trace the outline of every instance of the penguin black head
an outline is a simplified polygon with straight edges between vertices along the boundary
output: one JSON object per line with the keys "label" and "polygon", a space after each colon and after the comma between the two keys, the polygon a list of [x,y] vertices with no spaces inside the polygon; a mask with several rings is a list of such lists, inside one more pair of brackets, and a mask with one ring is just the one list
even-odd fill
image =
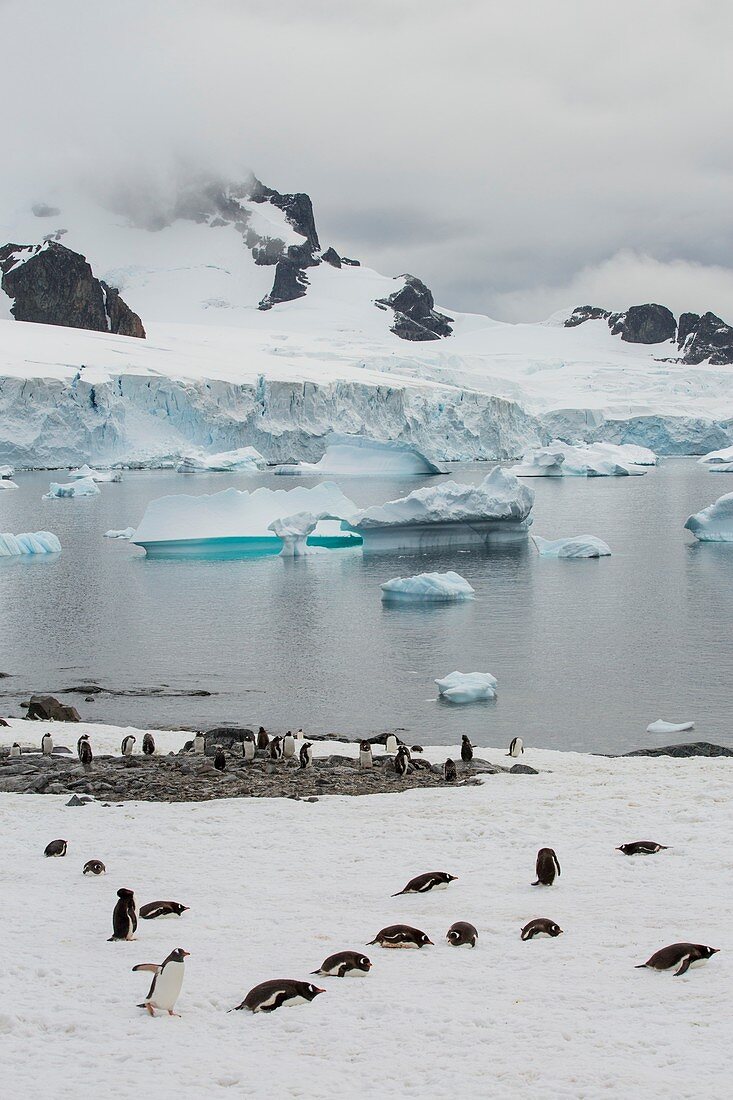
{"label": "penguin black head", "polygon": [[189,956],[191,953],[179,947],[173,951],[169,957],[170,961],[182,962],[184,958]]}
{"label": "penguin black head", "polygon": [[363,956],[358,959],[358,965],[363,969],[367,971],[371,969],[372,963],[366,956]]}
{"label": "penguin black head", "polygon": [[303,989],[302,993],[307,1000],[312,1001],[318,995],[326,991],[308,982]]}
{"label": "penguin black head", "polygon": [[420,932],[415,938],[420,945],[421,946],[429,945],[433,945],[433,942],[429,938],[424,932]]}
{"label": "penguin black head", "polygon": [[365,740],[360,742],[360,751],[366,752],[371,750],[371,746],[369,742]]}
{"label": "penguin black head", "polygon": [[713,954],[718,953],[721,949],[716,949],[705,945],[701,945],[699,949],[701,954],[705,958],[710,958]]}
{"label": "penguin black head", "polygon": [[134,896],[134,892],[129,889],[122,888],[117,891],[117,896],[122,899],[123,898],[127,898],[132,899]]}

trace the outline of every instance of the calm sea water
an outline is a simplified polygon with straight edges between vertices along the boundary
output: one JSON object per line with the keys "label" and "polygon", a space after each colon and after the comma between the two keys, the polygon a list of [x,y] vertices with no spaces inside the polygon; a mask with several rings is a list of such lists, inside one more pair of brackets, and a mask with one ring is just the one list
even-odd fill
{"label": "calm sea water", "polygon": [[[531,544],[457,553],[403,553],[363,558],[359,551],[332,552],[294,561],[273,557],[250,561],[148,561],[138,548],[102,537],[105,530],[137,524],[149,499],[173,492],[209,493],[232,485],[285,487],[271,472],[249,478],[217,474],[188,477],[171,472],[131,472],[90,499],[41,501],[54,474],[18,474],[19,490],[0,492],[0,531],[48,530],[59,534],[64,550],[53,559],[0,559],[0,670],[11,675],[0,682],[0,713],[21,714],[18,704],[32,692],[53,692],[92,680],[115,690],[211,691],[208,698],[124,696],[66,696],[88,720],[167,727],[240,723],[356,735],[400,728],[410,742],[454,744],[464,732],[479,744],[504,744],[515,734],[538,746],[615,753],[666,740],[644,732],[652,719],[695,720],[695,738],[733,745],[730,697],[733,666],[733,545],[698,544],[681,526],[687,516],[733,488],[733,475],[712,475],[692,460],[669,459],[643,477],[599,479],[535,479],[535,531],[550,538],[585,533],[601,536],[614,550],[610,559],[569,562],[540,559]],[[384,606],[378,584],[394,576],[450,568],[462,573],[477,590],[475,602],[433,607]],[[499,680],[499,697],[492,703],[458,706],[437,701],[433,680],[454,670],[492,672]],[[361,506],[402,495],[420,484],[420,480],[342,480],[342,489]],[[481,481],[489,466],[455,466],[452,477],[467,482]]]}

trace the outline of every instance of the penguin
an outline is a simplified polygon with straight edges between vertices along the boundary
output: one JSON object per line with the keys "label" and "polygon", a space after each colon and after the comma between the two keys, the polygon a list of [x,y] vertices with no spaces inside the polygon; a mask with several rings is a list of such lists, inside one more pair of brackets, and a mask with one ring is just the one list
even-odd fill
{"label": "penguin", "polygon": [[270,740],[268,746],[268,755],[271,760],[276,761],[282,759],[283,753],[283,748],[282,739],[280,736],[276,736]]}
{"label": "penguin", "polygon": [[224,771],[226,767],[226,757],[222,746],[217,744],[214,759],[214,768],[219,771]]}
{"label": "penguin", "polygon": [[457,772],[455,762],[449,758],[444,762],[444,779],[448,782],[456,781],[457,777]]}
{"label": "penguin", "polygon": [[85,863],[83,870],[84,875],[90,874],[95,876],[99,876],[106,873],[106,867],[102,861],[95,859],[91,859]]}
{"label": "penguin", "polygon": [[137,918],[135,901],[133,891],[128,889],[119,889],[117,893],[118,900],[113,911],[113,935],[109,937],[108,942],[119,940],[133,940],[137,925]]}
{"label": "penguin", "polygon": [[283,740],[283,755],[284,759],[291,759],[295,754],[295,739],[293,736],[291,731],[288,731]]}
{"label": "penguin", "polygon": [[180,903],[173,901],[155,901],[141,906],[139,910],[139,915],[141,919],[149,920],[166,917],[181,916],[184,911],[188,911],[189,907]]}
{"label": "penguin", "polygon": [[300,769],[312,768],[313,762],[312,743],[306,741],[302,746],[299,753]]}
{"label": "penguin", "polygon": [[62,839],[58,839],[50,842],[46,847],[44,853],[45,857],[65,857],[67,850],[67,841]]}
{"label": "penguin", "polygon": [[385,743],[385,749],[388,754],[395,755],[398,750],[398,741],[396,735],[391,733],[386,736]]}
{"label": "penguin", "polygon": [[48,756],[52,755],[54,746],[53,739],[50,733],[45,733],[41,740],[41,751],[44,756]]}
{"label": "penguin", "polygon": [[136,742],[136,738],[131,735],[126,735],[121,742],[121,754],[124,756],[132,756],[134,745]]}
{"label": "penguin", "polygon": [[394,897],[411,893],[425,893],[435,889],[446,889],[451,882],[456,880],[458,877],[445,872],[429,872],[420,875],[410,880],[404,888],[391,896]]}
{"label": "penguin", "polygon": [[90,741],[86,734],[84,737],[80,739],[80,743],[78,751],[80,760],[83,765],[87,766],[91,764],[93,759],[93,754]]}
{"label": "penguin", "polygon": [[466,946],[475,947],[478,937],[477,929],[470,923],[462,921],[458,921],[451,926],[446,935],[446,938],[450,944],[457,947],[462,946]]}
{"label": "penguin", "polygon": [[264,727],[260,726],[257,737],[257,749],[262,751],[266,750],[269,742],[269,737]]}
{"label": "penguin", "polygon": [[305,738],[304,732],[302,727],[300,728],[299,728],[295,735],[295,740],[304,740]]}
{"label": "penguin", "polygon": [[537,881],[531,884],[534,886],[540,885],[547,886],[553,885],[556,875],[560,875],[561,871],[558,859],[553,849],[549,848],[543,848],[538,851],[536,863],[536,869]]}
{"label": "penguin", "polygon": [[427,945],[433,945],[433,943],[425,933],[418,929],[405,925],[397,924],[381,929],[369,944],[377,944],[383,948],[391,948],[395,949],[410,948],[420,949]]}
{"label": "penguin", "polygon": [[156,748],[154,736],[150,732],[146,732],[143,738],[142,747],[142,751],[144,755],[151,756],[155,754]]}
{"label": "penguin", "polygon": [[310,1002],[326,991],[310,983],[289,979],[275,979],[261,983],[250,990],[242,1002],[231,1011],[237,1011],[247,1009],[252,1012],[271,1012],[282,1007],[288,1007]]}
{"label": "penguin", "polygon": [[81,762],[85,762],[82,757],[83,745],[89,745],[89,734],[82,734],[77,741],[77,753],[78,757]]}
{"label": "penguin", "polygon": [[563,933],[563,930],[554,922],[546,918],[536,918],[531,921],[521,929],[521,939],[524,941],[530,940],[538,936],[556,937]]}
{"label": "penguin", "polygon": [[461,757],[464,763],[470,763],[473,759],[473,747],[467,735],[463,735],[462,738],[461,753]]}
{"label": "penguin", "polygon": [[193,752],[200,755],[205,753],[205,738],[203,732],[196,732],[193,741]]}
{"label": "penguin", "polygon": [[668,846],[663,845],[650,841],[637,841],[623,844],[615,849],[630,857],[631,856],[641,854],[647,855],[650,854],[655,854],[662,850],[668,850]]}
{"label": "penguin", "polygon": [[410,761],[409,760],[409,753],[405,746],[400,746],[394,759],[394,768],[397,775],[404,778],[408,773]]}
{"label": "penguin", "polygon": [[139,964],[132,968],[133,972],[146,971],[152,971],[154,975],[151,986],[146,998],[138,1007],[145,1008],[150,1016],[155,1016],[155,1008],[167,1011],[169,1016],[178,1016],[173,1010],[181,991],[184,975],[184,959],[191,954],[180,947],[172,951],[161,964]]}
{"label": "penguin", "polygon": [[358,952],[347,950],[333,954],[326,958],[319,969],[310,973],[316,975],[335,976],[341,978],[348,976],[362,976],[367,974],[371,968],[372,964],[369,958]]}
{"label": "penguin", "polygon": [[680,965],[674,976],[680,976],[686,973],[690,967],[704,963],[720,950],[705,945],[688,943],[677,943],[656,951],[644,964],[638,964],[635,968],[650,968],[658,970],[668,970]]}
{"label": "penguin", "polygon": [[10,750],[9,754],[11,758],[19,758],[22,754],[21,746],[18,742],[14,742]]}
{"label": "penguin", "polygon": [[509,749],[506,755],[510,757],[518,757],[524,753],[523,741],[521,737],[515,737],[510,741]]}
{"label": "penguin", "polygon": [[362,769],[371,769],[373,766],[373,757],[371,745],[369,741],[364,740],[360,742],[359,757],[359,767]]}
{"label": "penguin", "polygon": [[252,762],[255,757],[255,744],[254,739],[248,739],[243,741],[243,754],[245,761]]}

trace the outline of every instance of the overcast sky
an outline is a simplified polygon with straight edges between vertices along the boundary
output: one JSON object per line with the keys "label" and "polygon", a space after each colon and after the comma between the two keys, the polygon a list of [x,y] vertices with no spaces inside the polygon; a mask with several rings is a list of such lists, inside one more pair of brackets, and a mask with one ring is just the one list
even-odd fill
{"label": "overcast sky", "polygon": [[264,181],[282,191],[307,191],[313,199],[321,240],[390,275],[409,270],[429,283],[439,304],[511,320],[542,318],[557,308],[586,302],[616,308],[644,300],[660,300],[676,310],[713,308],[733,322],[733,255],[731,114],[733,6],[719,0],[618,0],[610,5],[578,0],[128,0],[1,0],[4,100],[0,197],[27,193],[38,201],[47,180],[142,177],[166,186],[183,164],[238,175],[249,165]]}

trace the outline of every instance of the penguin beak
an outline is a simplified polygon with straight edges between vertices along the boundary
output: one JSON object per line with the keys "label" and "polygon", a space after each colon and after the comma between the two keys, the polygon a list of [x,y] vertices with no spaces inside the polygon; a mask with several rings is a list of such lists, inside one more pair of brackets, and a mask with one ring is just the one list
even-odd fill
{"label": "penguin beak", "polygon": [[182,953],[184,957],[186,957],[190,956],[190,952],[183,950]]}
{"label": "penguin beak", "polygon": [[432,940],[428,939],[426,941],[426,945],[434,945],[434,943]]}
{"label": "penguin beak", "polygon": [[317,995],[325,992],[327,990],[316,987],[315,988],[315,995]]}

